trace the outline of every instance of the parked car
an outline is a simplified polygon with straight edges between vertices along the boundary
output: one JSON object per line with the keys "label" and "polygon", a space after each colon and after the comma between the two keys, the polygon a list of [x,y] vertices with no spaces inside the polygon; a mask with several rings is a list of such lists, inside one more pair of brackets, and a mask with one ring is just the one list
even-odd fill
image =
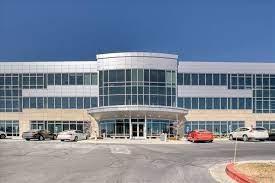
{"label": "parked car", "polygon": [[231,140],[236,139],[240,139],[244,141],[247,141],[252,139],[259,140],[265,140],[269,138],[268,131],[268,130],[262,127],[254,127],[256,128],[248,127],[242,127],[240,128],[239,128],[229,134],[229,139]]}
{"label": "parked car", "polygon": [[83,131],[77,130],[65,130],[67,131],[60,132],[57,137],[58,140],[64,141],[66,140],[71,141],[75,141],[75,142],[79,140],[87,140],[88,138],[88,134],[81,132]]}
{"label": "parked car", "polygon": [[6,134],[5,132],[1,131],[0,132],[0,139],[5,139],[7,135]]}
{"label": "parked car", "polygon": [[269,140],[275,140],[275,129],[270,129],[269,134]]}
{"label": "parked car", "polygon": [[31,131],[23,132],[22,137],[23,138],[27,140],[28,142],[31,139],[37,139],[41,141],[42,140],[49,139],[56,140],[57,136],[57,135],[46,130],[29,130]]}
{"label": "parked car", "polygon": [[190,132],[189,132],[187,137],[188,141],[197,142],[213,142],[214,137],[213,133],[206,130],[194,130]]}

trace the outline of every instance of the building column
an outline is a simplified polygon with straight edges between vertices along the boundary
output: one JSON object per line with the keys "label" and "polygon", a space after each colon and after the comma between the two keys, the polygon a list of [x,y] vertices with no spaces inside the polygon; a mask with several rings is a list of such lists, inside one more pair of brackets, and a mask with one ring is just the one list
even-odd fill
{"label": "building column", "polygon": [[144,130],[144,136],[146,140],[147,137],[147,115],[145,113],[145,117]]}
{"label": "building column", "polygon": [[129,127],[130,139],[132,139],[132,124],[131,117],[130,115],[129,122]]}

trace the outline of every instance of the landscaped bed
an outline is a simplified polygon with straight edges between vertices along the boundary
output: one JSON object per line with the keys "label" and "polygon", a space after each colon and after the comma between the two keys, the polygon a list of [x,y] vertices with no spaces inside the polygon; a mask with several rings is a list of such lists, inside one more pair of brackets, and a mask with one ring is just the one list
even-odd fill
{"label": "landscaped bed", "polygon": [[235,169],[241,173],[246,175],[250,177],[258,183],[271,183],[275,182],[275,163],[244,163],[240,164],[235,164]]}

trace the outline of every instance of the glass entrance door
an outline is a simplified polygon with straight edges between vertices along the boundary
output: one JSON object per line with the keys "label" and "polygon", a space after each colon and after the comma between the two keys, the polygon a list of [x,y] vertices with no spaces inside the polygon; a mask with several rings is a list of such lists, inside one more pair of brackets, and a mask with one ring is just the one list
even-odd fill
{"label": "glass entrance door", "polygon": [[140,124],[138,125],[139,129],[139,137],[143,137],[144,135],[143,130],[144,132],[144,124]]}
{"label": "glass entrance door", "polygon": [[133,123],[132,126],[132,137],[134,138],[138,137],[136,138],[140,137],[144,137],[144,123]]}

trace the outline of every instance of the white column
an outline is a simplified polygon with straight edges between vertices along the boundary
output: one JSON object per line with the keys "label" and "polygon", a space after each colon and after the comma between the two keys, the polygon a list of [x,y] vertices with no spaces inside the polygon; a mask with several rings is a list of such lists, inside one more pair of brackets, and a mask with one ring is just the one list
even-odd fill
{"label": "white column", "polygon": [[144,136],[146,140],[147,137],[147,115],[145,113],[145,117],[144,130]]}
{"label": "white column", "polygon": [[130,115],[129,122],[129,127],[130,139],[132,139],[132,126],[131,117]]}

